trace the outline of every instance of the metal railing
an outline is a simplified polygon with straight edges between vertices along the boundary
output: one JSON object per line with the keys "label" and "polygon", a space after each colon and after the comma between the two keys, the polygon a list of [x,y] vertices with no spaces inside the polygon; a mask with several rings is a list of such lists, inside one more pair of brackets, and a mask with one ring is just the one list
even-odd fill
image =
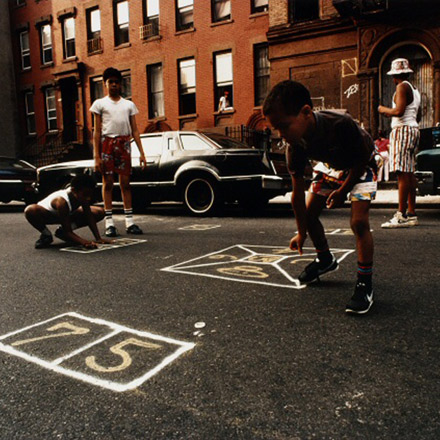
{"label": "metal railing", "polygon": [[140,34],[140,38],[141,40],[145,40],[156,36],[159,36],[159,21],[158,19],[154,19],[147,24],[139,27]]}
{"label": "metal railing", "polygon": [[266,150],[270,148],[271,136],[270,131],[259,131],[248,127],[244,125],[240,125],[236,126],[225,127],[225,134],[228,136],[241,141],[252,147],[254,147],[262,150]]}
{"label": "metal railing", "polygon": [[102,38],[100,37],[96,37],[98,38],[94,38],[87,41],[87,50],[88,54],[92,54],[94,53],[101,52],[103,49]]}

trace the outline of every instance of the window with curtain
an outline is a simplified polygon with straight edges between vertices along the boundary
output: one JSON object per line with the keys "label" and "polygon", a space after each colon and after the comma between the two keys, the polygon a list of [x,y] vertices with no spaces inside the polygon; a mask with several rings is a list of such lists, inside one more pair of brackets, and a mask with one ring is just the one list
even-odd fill
{"label": "window with curtain", "polygon": [[194,25],[193,20],[193,6],[194,0],[176,0],[177,4],[176,15],[176,21],[177,31],[179,31],[193,28]]}
{"label": "window with curtain", "polygon": [[30,53],[29,37],[29,33],[28,31],[24,31],[19,34],[20,47],[21,59],[21,66],[22,70],[27,70],[31,68]]}
{"label": "window with curtain", "polygon": [[43,65],[52,63],[53,61],[52,41],[51,28],[51,24],[46,24],[40,27],[41,49],[41,57]]}
{"label": "window with curtain", "polygon": [[65,59],[73,57],[76,55],[75,40],[75,20],[72,16],[64,20],[63,25],[64,49],[64,57]]}
{"label": "window with curtain", "polygon": [[164,97],[163,76],[163,72],[162,63],[157,63],[159,64],[148,65],[147,68],[148,93],[149,113],[149,118],[152,119],[159,117],[163,117],[165,115],[164,106]]}
{"label": "window with curtain", "polygon": [[212,20],[215,24],[215,22],[219,22],[232,19],[231,18],[231,0],[211,0],[212,6]]}
{"label": "window with curtain", "polygon": [[268,11],[269,5],[269,0],[251,0],[251,11],[252,13],[256,13]]}
{"label": "window with curtain", "polygon": [[221,99],[227,91],[227,103],[226,107],[233,108],[233,76],[232,53],[231,51],[214,53],[215,83],[215,110],[217,110]]}
{"label": "window with curtain", "polygon": [[126,1],[120,1],[115,3],[115,45],[118,46],[129,42],[129,2],[125,0]]}
{"label": "window with curtain", "polygon": [[35,135],[36,133],[35,111],[34,110],[34,93],[32,92],[26,92],[25,95],[25,108],[27,128],[27,134],[30,135]]}
{"label": "window with curtain", "polygon": [[45,89],[46,112],[47,126],[48,131],[57,130],[57,112],[56,108],[55,89],[52,87],[50,87]]}
{"label": "window with curtain", "polygon": [[179,62],[179,111],[180,115],[192,114],[196,113],[196,79],[195,58],[180,60]]}
{"label": "window with curtain", "polygon": [[268,93],[270,86],[270,65],[268,55],[268,44],[263,44],[254,46],[254,68],[255,90],[255,105],[258,106],[262,105],[263,102]]}

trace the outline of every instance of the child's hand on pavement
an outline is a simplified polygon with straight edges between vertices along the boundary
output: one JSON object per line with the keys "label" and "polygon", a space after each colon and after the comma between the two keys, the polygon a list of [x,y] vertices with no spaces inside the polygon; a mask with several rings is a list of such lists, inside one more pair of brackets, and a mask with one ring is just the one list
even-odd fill
{"label": "child's hand on pavement", "polygon": [[101,244],[112,244],[116,243],[116,240],[113,239],[113,240],[101,238],[98,240],[96,240],[96,243]]}
{"label": "child's hand on pavement", "polygon": [[97,243],[90,241],[91,242],[87,242],[83,244],[83,247],[87,249],[97,249]]}

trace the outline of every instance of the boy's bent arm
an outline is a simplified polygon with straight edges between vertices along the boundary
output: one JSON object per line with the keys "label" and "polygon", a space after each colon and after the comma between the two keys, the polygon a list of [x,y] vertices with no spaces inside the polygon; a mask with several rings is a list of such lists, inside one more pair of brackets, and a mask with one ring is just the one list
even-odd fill
{"label": "boy's bent arm", "polygon": [[140,164],[144,170],[145,166],[146,168],[146,159],[144,151],[142,145],[140,137],[140,134],[137,126],[136,119],[134,115],[133,115],[131,116],[130,117],[130,123],[132,131],[132,135],[139,150],[140,154]]}
{"label": "boy's bent arm", "polygon": [[292,181],[293,189],[291,202],[295,217],[298,231],[297,235],[293,237],[290,243],[290,248],[293,250],[297,250],[301,256],[303,252],[302,248],[307,236],[307,215],[305,194],[306,190],[305,180],[303,176],[292,175]]}
{"label": "boy's bent arm", "polygon": [[101,115],[94,113],[95,123],[94,131],[93,136],[93,146],[95,165],[95,171],[101,171],[101,148],[102,126],[102,119]]}
{"label": "boy's bent arm", "polygon": [[100,242],[102,241],[96,222],[95,218],[93,215],[89,204],[83,204],[82,207],[87,220],[88,225],[94,236],[97,241]]}

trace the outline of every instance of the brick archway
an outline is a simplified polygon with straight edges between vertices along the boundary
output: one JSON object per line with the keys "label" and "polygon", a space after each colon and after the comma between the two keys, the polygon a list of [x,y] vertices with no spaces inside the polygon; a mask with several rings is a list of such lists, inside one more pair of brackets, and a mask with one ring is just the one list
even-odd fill
{"label": "brick archway", "polygon": [[269,124],[265,117],[263,115],[261,110],[259,110],[251,114],[246,123],[246,127],[259,131],[263,131],[267,128]]}

